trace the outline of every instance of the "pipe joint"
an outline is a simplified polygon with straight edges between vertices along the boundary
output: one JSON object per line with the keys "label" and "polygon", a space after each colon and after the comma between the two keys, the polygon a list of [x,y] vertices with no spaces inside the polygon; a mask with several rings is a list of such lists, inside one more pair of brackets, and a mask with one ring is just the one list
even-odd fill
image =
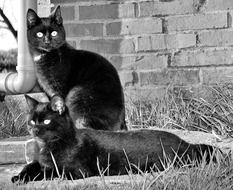
{"label": "pipe joint", "polygon": [[26,29],[26,12],[28,8],[32,8],[32,9],[36,10],[37,4],[37,0],[20,0],[19,13],[18,22],[19,20],[18,41],[18,53],[17,66],[16,68],[17,72],[15,73],[1,73],[0,76],[0,91],[4,91],[11,94],[15,94],[26,93],[30,91],[35,85],[36,81],[36,77],[35,73],[34,64],[32,60],[31,56],[29,52],[26,34],[27,30]]}

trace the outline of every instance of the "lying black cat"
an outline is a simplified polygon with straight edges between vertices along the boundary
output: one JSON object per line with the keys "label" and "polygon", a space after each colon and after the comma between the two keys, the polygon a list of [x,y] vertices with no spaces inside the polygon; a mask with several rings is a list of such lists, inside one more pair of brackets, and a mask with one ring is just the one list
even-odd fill
{"label": "lying black cat", "polygon": [[89,128],[77,129],[74,125],[70,117],[67,108],[61,116],[58,112],[52,111],[50,103],[40,103],[26,95],[27,102],[30,109],[28,116],[28,130],[41,146],[39,160],[26,165],[22,171],[16,176],[12,177],[12,182],[22,181],[26,182],[34,180],[41,180],[45,178],[50,179],[54,177],[59,177],[62,173],[69,179],[75,179],[91,176],[99,175],[98,165],[101,170],[109,167],[109,175],[126,174],[129,167],[129,161],[133,171],[137,168],[133,167],[136,166],[140,169],[149,171],[152,167],[155,170],[164,170],[163,163],[170,159],[178,166],[183,163],[189,163],[188,161],[196,159],[200,162],[204,154],[209,161],[214,148],[208,145],[200,144],[190,144],[181,139],[177,136],[168,132],[156,130],[144,130],[116,132],[88,129]]}
{"label": "lying black cat", "polygon": [[59,5],[56,10],[47,18],[40,18],[33,10],[29,9],[27,13],[27,35],[30,52],[34,60],[38,82],[49,98],[56,96],[58,97],[53,99],[53,110],[63,112],[66,104],[69,109],[70,115],[73,121],[77,123],[76,127],[80,128],[87,127],[95,129],[108,130],[116,130],[127,129],[125,123],[125,112],[123,91],[122,88],[117,71],[107,60],[98,54],[82,50],[77,50],[71,47],[66,41],[65,30],[63,26],[63,21]]}

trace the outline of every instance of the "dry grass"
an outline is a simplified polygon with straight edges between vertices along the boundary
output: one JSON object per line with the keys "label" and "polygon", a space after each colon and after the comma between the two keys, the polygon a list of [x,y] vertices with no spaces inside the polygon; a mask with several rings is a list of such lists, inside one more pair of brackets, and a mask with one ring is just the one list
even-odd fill
{"label": "dry grass", "polygon": [[126,114],[129,128],[146,128],[149,126],[154,126],[162,128],[172,128],[192,130],[198,130],[206,132],[210,132],[213,130],[217,133],[221,135],[227,135],[231,136],[233,131],[233,86],[225,84],[225,85],[210,87],[205,87],[211,96],[212,97],[202,98],[189,95],[184,90],[171,87],[167,88],[167,92],[163,98],[154,100],[142,100],[134,101],[129,99],[126,105]]}
{"label": "dry grass", "polygon": [[17,59],[17,49],[13,49],[9,51],[0,51],[0,72],[3,72],[16,71]]}
{"label": "dry grass", "polygon": [[[23,136],[28,135],[28,133],[26,129],[26,126],[25,119],[21,118],[23,117],[22,113],[18,113],[12,114],[14,113],[10,112],[5,103],[6,102],[0,102],[0,139],[2,138],[6,138],[19,136]],[[15,110],[17,110],[17,105],[13,105],[15,106]]]}
{"label": "dry grass", "polygon": [[[212,95],[208,98],[198,98],[194,96],[188,96],[184,91],[169,87],[166,94],[162,99],[158,99],[155,101],[144,100],[136,101],[128,101],[126,105],[126,112],[128,125],[132,128],[145,128],[151,126],[155,126],[163,128],[173,128],[195,130],[199,130],[207,132],[213,130],[219,134],[230,136],[232,131],[233,111],[233,89],[232,85],[221,85],[223,86],[206,87]],[[233,164],[223,159],[217,163],[213,163],[207,164],[204,162],[197,167],[192,168],[185,165],[181,168],[178,169],[171,166],[164,171],[157,173],[152,173],[152,178],[145,173],[139,172],[143,180],[137,181],[132,177],[130,182],[126,183],[107,183],[107,177],[100,175],[101,177],[100,183],[79,183],[70,181],[56,180],[46,182],[42,182],[42,185],[37,183],[31,183],[24,186],[18,186],[0,181],[0,189],[44,189],[54,189],[58,190],[63,189],[67,190],[76,189],[83,189],[87,190],[100,189],[132,190],[163,189],[169,190],[184,189],[205,190],[222,189],[227,190],[233,189]],[[14,122],[11,121],[9,110],[3,111],[6,107],[3,102],[0,105],[4,109],[0,109],[1,119],[0,128],[2,135],[3,127],[7,128],[8,132],[4,132],[5,136],[7,134],[20,135],[21,131],[14,126]],[[3,126],[1,123],[6,122]],[[129,178],[131,174],[129,171]]]}
{"label": "dry grass", "polygon": [[0,180],[0,189],[8,190],[12,190],[17,189],[24,190],[28,189],[33,190],[72,190],[77,189],[82,190],[91,190],[98,189],[103,190],[107,189],[116,190],[165,190],[180,190],[182,189],[187,190],[191,189],[196,190],[231,190],[233,187],[233,164],[228,161],[230,160],[226,157],[219,156],[217,162],[213,162],[213,160],[208,164],[204,161],[196,167],[190,167],[190,165],[184,164],[184,166],[180,168],[175,168],[172,163],[167,165],[164,171],[158,172],[154,172],[146,173],[140,170],[138,172],[138,176],[132,175],[132,171],[128,171],[128,176],[124,176],[124,180],[117,180],[118,176],[110,177],[105,176],[101,172],[99,177],[81,179],[81,180],[68,181],[68,180],[57,179],[49,181],[34,182],[24,185],[17,185],[4,182]]}
{"label": "dry grass", "polygon": [[[210,132],[213,130],[218,134],[225,136],[232,136],[233,122],[233,84],[225,84],[225,85],[210,87],[205,87],[211,96],[207,98],[201,98],[194,95],[187,95],[186,91],[172,87],[167,88],[167,92],[163,98],[152,100],[132,100],[127,97],[126,108],[127,125],[131,128],[145,128],[153,126],[164,128],[173,128],[191,130],[198,130],[206,132]],[[24,117],[21,112],[17,112],[17,108],[19,105],[15,102],[10,102],[12,110],[10,112],[4,102],[0,102],[0,137],[22,136],[27,135],[26,127]]]}

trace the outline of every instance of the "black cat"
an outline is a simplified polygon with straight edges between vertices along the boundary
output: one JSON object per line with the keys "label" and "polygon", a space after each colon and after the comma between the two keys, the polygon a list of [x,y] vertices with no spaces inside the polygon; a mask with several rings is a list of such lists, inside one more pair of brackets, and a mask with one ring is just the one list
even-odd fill
{"label": "black cat", "polygon": [[26,182],[34,180],[41,180],[45,178],[50,179],[54,177],[58,177],[63,174],[69,179],[75,179],[91,176],[99,175],[98,165],[101,171],[108,167],[108,175],[118,175],[127,174],[127,168],[131,167],[133,172],[138,169],[149,172],[152,167],[155,170],[164,170],[164,166],[169,160],[173,161],[176,166],[189,163],[195,159],[199,162],[205,153],[207,161],[211,160],[211,155],[213,151],[213,147],[208,145],[200,144],[190,144],[181,139],[177,136],[169,132],[154,130],[118,131],[118,132],[99,130],[95,130],[87,128],[77,129],[74,125],[67,109],[61,115],[57,112],[53,111],[50,103],[40,103],[26,95],[26,98],[30,111],[28,115],[28,129],[30,133],[37,140],[41,147],[39,160],[26,165],[22,171],[16,176],[12,177],[12,182],[16,182],[21,181]]}
{"label": "black cat", "polygon": [[33,10],[29,9],[27,13],[27,35],[30,52],[34,60],[38,82],[50,99],[54,96],[58,97],[53,99],[53,110],[63,112],[66,104],[69,109],[70,115],[78,128],[87,127],[95,129],[110,130],[118,130],[127,129],[125,123],[125,112],[123,91],[122,88],[117,71],[105,58],[95,53],[82,50],[77,50],[71,47],[66,41],[66,37],[61,13],[59,5],[54,12],[48,18],[40,18]]}

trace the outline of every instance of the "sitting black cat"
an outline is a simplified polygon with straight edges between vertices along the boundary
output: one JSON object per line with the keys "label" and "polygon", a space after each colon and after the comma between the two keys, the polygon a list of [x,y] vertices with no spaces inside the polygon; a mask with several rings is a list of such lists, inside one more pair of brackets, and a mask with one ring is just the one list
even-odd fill
{"label": "sitting black cat", "polygon": [[67,109],[61,116],[58,112],[52,111],[50,103],[40,103],[26,95],[26,98],[30,111],[28,115],[28,130],[37,141],[41,148],[39,160],[26,165],[22,171],[16,176],[12,177],[12,182],[22,181],[26,182],[34,180],[41,180],[45,178],[50,179],[54,177],[58,177],[63,173],[69,179],[76,179],[91,176],[99,175],[99,171],[97,165],[97,159],[100,169],[105,169],[109,166],[109,175],[126,174],[129,166],[129,161],[133,171],[136,165],[139,169],[148,171],[152,168],[155,170],[164,170],[163,163],[170,159],[178,166],[189,161],[196,159],[200,162],[204,154],[206,154],[206,159],[209,160],[213,151],[213,147],[208,145],[200,144],[190,144],[181,139],[177,136],[168,132],[156,130],[143,130],[115,132],[89,129],[90,128],[77,129],[74,125]]}
{"label": "sitting black cat", "polygon": [[63,112],[66,104],[69,109],[70,115],[73,121],[76,122],[76,127],[81,128],[86,127],[103,130],[118,130],[127,129],[125,123],[125,112],[123,91],[122,88],[117,71],[112,64],[103,57],[95,53],[83,50],[77,50],[70,46],[66,41],[66,36],[60,9],[59,5],[56,10],[48,17],[44,18],[40,18],[33,10],[29,9],[27,13],[27,35],[30,52],[33,58],[35,65],[37,79],[39,84],[50,99],[54,96],[58,97],[53,99],[53,110]]}

